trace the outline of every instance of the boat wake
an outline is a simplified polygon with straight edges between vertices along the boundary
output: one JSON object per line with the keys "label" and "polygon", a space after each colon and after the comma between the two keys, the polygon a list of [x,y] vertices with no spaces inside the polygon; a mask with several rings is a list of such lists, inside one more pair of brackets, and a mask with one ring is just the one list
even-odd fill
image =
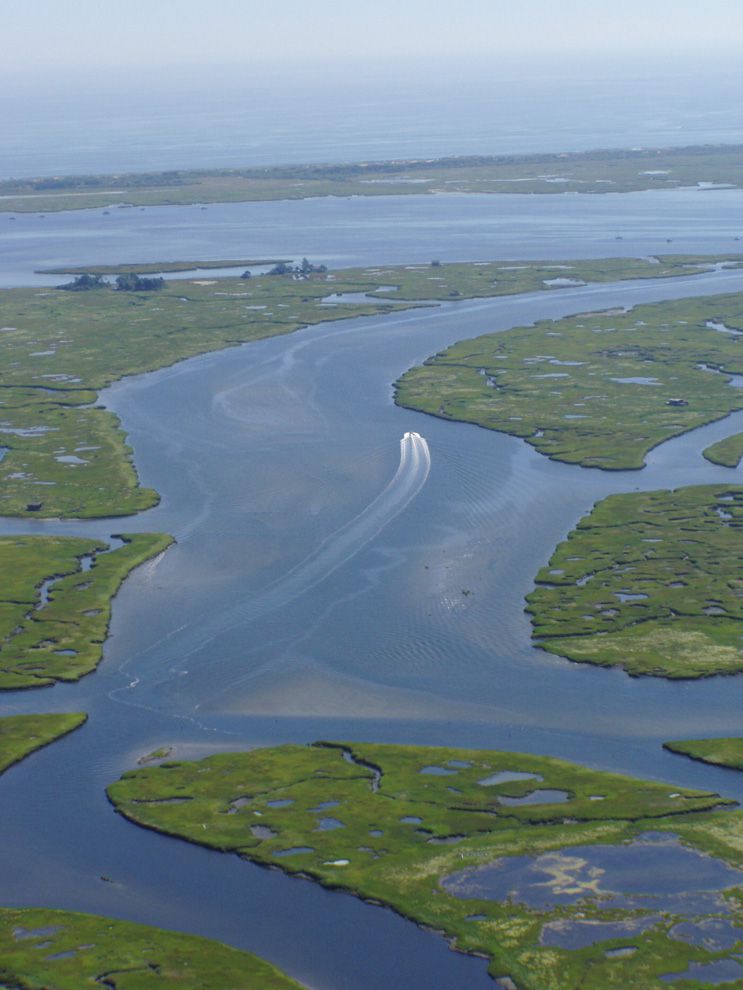
{"label": "boat wake", "polygon": [[[199,616],[186,626],[174,632],[122,668],[129,678],[129,686],[112,692],[112,697],[136,704],[141,700],[138,696],[151,690],[161,691],[165,683],[177,678],[181,705],[189,697],[189,708],[199,708],[199,702],[218,691],[225,690],[235,675],[234,661],[221,663],[213,650],[204,651],[219,637],[250,624],[268,614],[285,608],[316,587],[355,556],[410,504],[426,483],[431,467],[430,451],[426,439],[416,432],[406,432],[400,440],[400,460],[396,473],[380,494],[361,512],[328,537],[309,555],[261,593],[246,601],[217,612],[206,618]],[[205,675],[207,684],[197,687]],[[244,668],[238,676],[246,674]]]}
{"label": "boat wake", "polygon": [[274,586],[252,600],[248,610],[249,617],[253,618],[286,605],[314,587],[351,559],[383,530],[416,496],[427,480],[431,463],[429,447],[425,439],[416,432],[406,432],[400,440],[400,462],[394,477],[380,494],[361,513],[323,541],[319,548],[289,572]]}

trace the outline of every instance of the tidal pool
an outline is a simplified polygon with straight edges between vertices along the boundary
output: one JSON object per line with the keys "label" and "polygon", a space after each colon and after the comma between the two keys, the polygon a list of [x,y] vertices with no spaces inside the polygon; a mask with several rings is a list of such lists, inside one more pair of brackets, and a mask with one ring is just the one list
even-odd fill
{"label": "tidal pool", "polygon": [[726,959],[705,964],[695,963],[690,963],[686,971],[682,973],[666,974],[660,978],[667,982],[672,983],[683,980],[694,980],[709,984],[738,983],[743,977],[743,966],[734,959]]}
{"label": "tidal pool", "polygon": [[660,915],[643,918],[634,918],[618,921],[603,921],[569,918],[551,921],[544,925],[540,937],[540,944],[571,950],[577,950],[604,941],[638,935],[652,928],[662,920]]}
{"label": "tidal pool", "polygon": [[548,804],[562,803],[568,800],[570,796],[569,793],[563,790],[551,789],[538,789],[524,796],[516,797],[499,796],[498,800],[500,804],[508,806],[514,806]]}
{"label": "tidal pool", "polygon": [[488,787],[506,783],[533,780],[540,781],[543,779],[540,775],[532,773],[519,771],[498,771],[478,781],[479,785]]}
{"label": "tidal pool", "polygon": [[345,828],[346,827],[344,823],[338,819],[331,817],[325,817],[318,820],[317,831],[328,831]]}
{"label": "tidal pool", "polygon": [[723,918],[708,918],[695,921],[689,921],[681,922],[673,927],[669,933],[671,938],[696,946],[704,948],[712,952],[719,952],[731,949],[739,942],[743,941],[743,930],[735,924],[732,920]]}
{"label": "tidal pool", "polygon": [[486,899],[521,903],[534,908],[545,909],[591,901],[601,906],[635,910],[665,911],[689,916],[729,910],[720,891],[743,883],[743,873],[719,860],[682,845],[674,835],[648,833],[622,845],[597,845],[569,847],[535,856],[503,857],[483,866],[464,869],[444,879],[441,884],[450,894],[463,899]]}

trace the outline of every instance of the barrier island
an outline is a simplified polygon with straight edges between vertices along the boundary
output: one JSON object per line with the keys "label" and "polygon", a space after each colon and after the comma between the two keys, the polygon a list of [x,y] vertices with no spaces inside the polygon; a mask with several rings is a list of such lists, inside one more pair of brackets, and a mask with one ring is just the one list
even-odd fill
{"label": "barrier island", "polygon": [[498,156],[456,156],[434,159],[405,159],[339,164],[326,163],[298,165],[46,177],[0,180],[0,210],[13,213],[46,212],[119,206],[123,207],[304,199],[322,197],[425,195],[448,193],[513,194],[610,193],[695,187],[705,190],[741,187],[740,145],[707,145],[675,148],[618,149]]}

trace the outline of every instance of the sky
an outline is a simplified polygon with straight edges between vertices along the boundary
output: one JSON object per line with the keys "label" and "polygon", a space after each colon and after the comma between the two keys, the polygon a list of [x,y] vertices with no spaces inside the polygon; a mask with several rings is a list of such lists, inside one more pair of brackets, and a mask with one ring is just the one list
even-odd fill
{"label": "sky", "polygon": [[5,0],[3,7],[3,71],[17,72],[65,69],[83,71],[104,67],[153,69],[167,66],[245,64],[287,66],[293,63],[446,56],[601,55],[605,53],[686,57],[725,54],[739,50],[743,37],[743,3],[739,0],[554,0],[469,0],[462,7],[451,0],[190,0],[132,0],[115,5],[105,0]]}

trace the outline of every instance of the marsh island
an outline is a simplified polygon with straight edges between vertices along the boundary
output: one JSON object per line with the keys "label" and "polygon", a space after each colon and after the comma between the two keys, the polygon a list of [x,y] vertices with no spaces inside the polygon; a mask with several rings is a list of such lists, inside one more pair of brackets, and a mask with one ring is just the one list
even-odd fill
{"label": "marsh island", "polygon": [[[563,990],[567,986],[592,988],[663,987],[662,977],[713,966],[722,960],[737,966],[734,954],[743,939],[741,902],[743,813],[718,810],[728,804],[717,795],[600,772],[545,757],[495,751],[389,745],[324,743],[217,755],[195,762],[170,761],[130,772],[108,789],[116,810],[138,824],[307,877],[385,905],[447,936],[458,949],[486,955],[492,975],[529,990]],[[709,925],[722,927],[714,947],[705,935]]]}
{"label": "marsh island", "polygon": [[743,353],[738,343],[743,325],[743,297],[737,294],[652,304],[608,312],[592,312],[461,341],[406,373],[396,384],[397,404],[443,418],[471,423],[520,437],[551,459],[608,470],[641,469],[646,453],[663,441],[743,409],[743,391],[730,385],[743,371]]}

